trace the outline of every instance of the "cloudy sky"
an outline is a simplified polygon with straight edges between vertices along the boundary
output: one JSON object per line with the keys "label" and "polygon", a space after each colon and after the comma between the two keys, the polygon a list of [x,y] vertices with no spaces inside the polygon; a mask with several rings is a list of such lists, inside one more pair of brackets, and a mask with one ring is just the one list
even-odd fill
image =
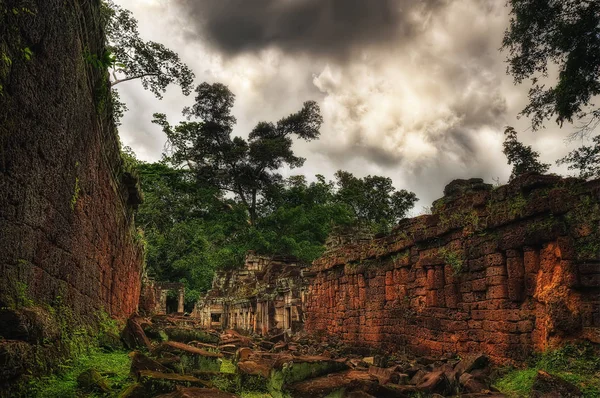
{"label": "cloudy sky", "polygon": [[[415,213],[442,195],[444,185],[456,178],[482,177],[490,183],[507,181],[510,170],[501,151],[504,127],[509,124],[516,128],[522,141],[541,152],[543,161],[552,163],[581,142],[566,144],[565,139],[570,130],[551,123],[543,131],[531,132],[528,120],[516,118],[526,102],[527,86],[516,86],[506,73],[505,54],[499,52],[503,33],[508,23],[508,12],[503,1],[491,0],[116,0],[118,4],[131,10],[139,21],[140,32],[145,39],[161,42],[178,53],[196,74],[196,82],[223,82],[236,96],[234,114],[239,122],[234,134],[245,136],[259,120],[275,121],[299,109],[305,100],[315,100],[320,104],[324,120],[320,139],[309,143],[297,142],[294,149],[307,160],[302,168],[284,172],[288,174],[323,174],[331,178],[337,169],[347,170],[358,176],[377,174],[392,177],[396,187],[415,191],[421,200],[416,206]],[[180,120],[182,107],[193,104],[193,96],[185,97],[177,86],[172,86],[162,101],[156,99],[134,80],[117,86],[129,109],[120,131],[125,144],[131,146],[141,159],[151,161],[160,159],[166,139],[157,125],[150,124],[153,112],[166,112],[172,124]],[[553,166],[551,171],[565,174],[567,170]]]}

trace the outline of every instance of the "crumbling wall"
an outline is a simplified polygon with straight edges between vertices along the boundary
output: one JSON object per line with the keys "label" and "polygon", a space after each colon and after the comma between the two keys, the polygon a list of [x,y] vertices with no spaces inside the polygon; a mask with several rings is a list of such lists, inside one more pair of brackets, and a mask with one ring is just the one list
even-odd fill
{"label": "crumbling wall", "polygon": [[102,309],[116,317],[125,317],[137,309],[143,256],[133,223],[133,207],[141,201],[134,176],[127,172],[120,155],[118,137],[111,115],[110,89],[106,69],[90,60],[101,59],[105,51],[100,1],[31,0],[27,1],[6,0],[0,4],[0,307],[12,307],[21,302],[54,305],[58,302],[71,308],[76,318],[84,322]]}
{"label": "crumbling wall", "polygon": [[340,336],[347,344],[393,350],[407,349],[420,355],[439,355],[447,353],[485,352],[497,363],[524,361],[531,353],[568,340],[582,338],[600,342],[600,180],[586,182],[579,180],[529,174],[518,178],[508,185],[495,189],[478,179],[456,181],[447,186],[443,198],[434,203],[433,213],[404,221],[388,236],[332,249],[313,263],[311,270],[313,277],[307,291],[305,328],[310,334]]}

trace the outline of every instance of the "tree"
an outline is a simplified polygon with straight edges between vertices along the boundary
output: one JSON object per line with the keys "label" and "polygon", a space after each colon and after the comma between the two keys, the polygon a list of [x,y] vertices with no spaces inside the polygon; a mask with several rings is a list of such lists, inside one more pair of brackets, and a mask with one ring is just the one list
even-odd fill
{"label": "tree", "polygon": [[192,173],[187,170],[175,169],[163,163],[149,164],[137,161],[137,165],[144,194],[144,201],[139,207],[136,217],[136,225],[143,229],[146,242],[146,267],[150,275],[159,280],[186,283],[186,304],[191,304],[198,295],[210,287],[215,270],[231,268],[242,263],[244,254],[249,248],[246,244],[247,226],[245,222],[245,212],[242,207],[219,197],[219,193],[214,188],[197,184]]}
{"label": "tree", "polygon": [[512,172],[510,177],[510,181],[519,175],[530,172],[534,172],[542,174],[548,171],[550,166],[551,165],[539,162],[539,153],[532,150],[531,146],[526,146],[517,140],[517,133],[513,127],[508,126],[505,130],[505,139],[503,145],[503,153],[507,156],[508,164],[513,166]]}
{"label": "tree", "polygon": [[186,96],[192,92],[194,75],[190,69],[182,62],[177,54],[163,45],[152,41],[145,41],[141,39],[138,29],[138,23],[129,10],[124,9],[117,5],[111,0],[105,0],[103,9],[106,22],[106,36],[108,41],[107,52],[101,56],[104,65],[110,67],[113,87],[126,81],[140,79],[144,88],[151,91],[160,100],[168,85],[173,83],[179,85]]}
{"label": "tree", "polygon": [[361,179],[354,176],[350,173],[340,170],[335,174],[337,187],[336,200],[348,206],[352,211],[357,223],[368,227],[375,232],[388,232],[392,226],[398,223],[414,205],[418,200],[414,193],[403,190],[396,191],[390,178],[379,176],[368,176]]}
{"label": "tree", "polygon": [[213,84],[203,83],[196,88],[195,104],[182,112],[189,120],[173,127],[169,124],[164,114],[155,114],[153,122],[161,126],[168,139],[170,147],[169,161],[177,167],[185,167],[193,171],[198,183],[208,185],[233,194],[239,199],[248,212],[250,225],[256,225],[259,203],[263,194],[268,188],[282,180],[278,170],[285,165],[292,168],[303,165],[304,159],[296,156],[292,150],[293,137],[309,140],[319,138],[322,119],[318,105],[312,101],[305,102],[301,110],[282,119],[275,123],[261,122],[250,132],[247,140],[231,136],[236,120],[230,113],[235,97],[224,84],[217,83]]}
{"label": "tree", "polygon": [[292,176],[280,183],[273,186],[265,193],[265,197],[260,208],[261,215],[256,226],[256,239],[253,243],[253,250],[264,253],[274,253],[289,254],[307,262],[311,262],[323,253],[325,241],[335,226],[352,224],[355,220],[349,208],[336,200],[335,186],[333,182],[327,180],[321,175],[316,175],[316,181],[308,183],[304,176]]}
{"label": "tree", "polygon": [[[596,0],[509,0],[511,20],[503,41],[503,49],[508,50],[508,71],[514,78],[516,83],[522,83],[524,79],[532,78],[532,87],[529,91],[529,103],[522,112],[525,116],[531,116],[534,129],[539,128],[545,120],[555,116],[557,123],[562,125],[564,121],[573,122],[574,118],[587,119],[580,132],[587,135],[600,123],[600,109],[595,109],[591,102],[594,96],[600,94],[600,23],[600,2]],[[549,63],[557,65],[559,73],[556,85],[548,87],[540,82],[540,78],[548,77]]]}
{"label": "tree", "polygon": [[593,146],[583,146],[570,152],[567,156],[557,161],[557,164],[569,164],[568,169],[573,170],[579,170],[579,177],[584,179],[595,178],[600,178],[600,135],[593,138]]}

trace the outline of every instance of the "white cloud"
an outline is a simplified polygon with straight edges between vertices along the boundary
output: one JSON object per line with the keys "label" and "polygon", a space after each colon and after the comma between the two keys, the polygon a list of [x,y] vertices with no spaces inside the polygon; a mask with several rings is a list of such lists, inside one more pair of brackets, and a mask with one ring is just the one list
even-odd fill
{"label": "white cloud", "polygon": [[[182,58],[196,73],[198,83],[219,81],[229,86],[236,95],[234,113],[238,120],[236,134],[244,136],[260,120],[276,120],[300,108],[303,101],[313,99],[320,103],[325,122],[320,140],[308,143],[298,142],[295,147],[299,154],[308,159],[304,167],[284,173],[324,174],[330,178],[337,169],[345,169],[358,175],[379,174],[390,176],[398,187],[415,191],[422,200],[419,205],[426,205],[441,195],[444,185],[455,178],[482,177],[489,181],[496,176],[505,181],[510,171],[501,152],[504,126],[513,124],[520,132],[520,139],[542,153],[542,160],[553,163],[577,143],[567,145],[562,141],[567,132],[549,124],[549,129],[535,133],[528,129],[528,120],[515,118],[526,102],[527,86],[515,87],[505,72],[504,55],[498,52],[508,19],[504,4],[491,0],[457,0],[450,2],[436,1],[435,12],[423,12],[424,6],[411,9],[407,20],[412,27],[410,35],[402,28],[375,45],[363,44],[347,58],[328,58],[322,51],[312,54],[308,51],[287,51],[286,47],[271,46],[237,54],[223,54],[191,32],[190,20],[172,2],[165,0],[117,0],[119,4],[132,10],[140,22],[140,31],[145,38],[161,42],[178,52]],[[181,119],[180,110],[194,99],[183,96],[177,87],[171,87],[163,101],[156,100],[133,81],[118,87],[130,109],[120,130],[124,141],[144,160],[159,160],[165,139],[158,127],[150,123],[152,112],[164,112],[173,123]]]}

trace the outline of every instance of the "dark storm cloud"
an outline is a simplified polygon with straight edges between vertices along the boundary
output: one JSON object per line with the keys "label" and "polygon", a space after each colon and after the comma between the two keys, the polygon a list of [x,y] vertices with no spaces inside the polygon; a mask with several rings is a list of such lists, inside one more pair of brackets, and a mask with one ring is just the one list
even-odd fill
{"label": "dark storm cloud", "polygon": [[424,17],[444,4],[447,0],[230,0],[177,0],[176,4],[182,7],[194,32],[224,53],[232,55],[275,47],[287,52],[298,52],[336,57],[348,56],[355,49],[360,49],[370,45],[388,44],[399,36],[409,38],[417,34],[423,27],[417,16]]}

